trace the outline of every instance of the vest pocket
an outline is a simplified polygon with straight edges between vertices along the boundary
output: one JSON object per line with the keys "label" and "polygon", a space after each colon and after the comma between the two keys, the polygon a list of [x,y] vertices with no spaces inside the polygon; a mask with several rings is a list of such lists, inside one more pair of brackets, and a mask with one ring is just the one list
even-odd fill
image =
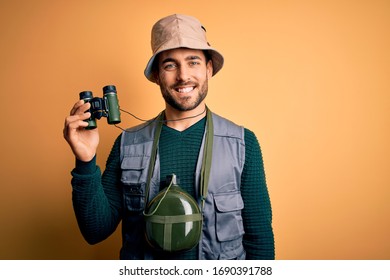
{"label": "vest pocket", "polygon": [[240,238],[244,233],[243,221],[242,220],[241,211],[244,207],[244,205],[240,192],[231,192],[227,193],[222,193],[214,194],[214,200],[216,208],[216,233],[218,241],[222,242],[225,241],[231,241]]}
{"label": "vest pocket", "polygon": [[129,184],[146,183],[147,177],[147,165],[149,161],[149,157],[147,156],[125,156],[122,161],[121,165],[122,173],[121,179],[122,183],[127,184]]}
{"label": "vest pocket", "polygon": [[143,211],[143,210],[145,206],[145,197],[144,193],[145,185],[143,184],[132,184],[128,185],[124,185],[123,188],[123,199],[125,208],[129,211],[136,212]]}
{"label": "vest pocket", "polygon": [[147,177],[147,168],[146,168],[149,158],[145,156],[134,156],[130,157],[124,157],[122,161],[121,166],[122,171],[121,180],[123,187],[123,199],[125,208],[129,211],[142,211],[145,206],[145,189]]}

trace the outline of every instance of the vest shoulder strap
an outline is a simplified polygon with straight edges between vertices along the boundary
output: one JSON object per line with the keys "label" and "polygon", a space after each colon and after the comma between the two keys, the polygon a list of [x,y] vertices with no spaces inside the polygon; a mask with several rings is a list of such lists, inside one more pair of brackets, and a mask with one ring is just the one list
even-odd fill
{"label": "vest shoulder strap", "polygon": [[218,115],[214,113],[213,112],[214,131],[214,135],[217,136],[228,137],[235,138],[244,139],[244,129],[243,127],[236,124],[229,120]]}

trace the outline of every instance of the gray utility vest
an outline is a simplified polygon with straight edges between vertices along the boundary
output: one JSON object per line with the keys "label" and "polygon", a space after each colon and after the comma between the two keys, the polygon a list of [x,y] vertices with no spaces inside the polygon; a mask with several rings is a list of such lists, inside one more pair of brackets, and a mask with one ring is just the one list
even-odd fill
{"label": "gray utility vest", "polygon": [[[244,128],[237,125],[215,114],[212,114],[214,129],[211,169],[207,195],[203,210],[203,221],[202,236],[198,246],[199,250],[199,259],[245,259],[245,252],[242,242],[244,230],[241,212],[244,206],[240,191],[241,179],[245,158]],[[144,218],[142,213],[145,207],[145,191],[149,164],[157,122],[152,122],[137,126],[123,132],[121,142],[121,167],[122,171],[121,180],[123,187],[124,212],[122,226],[123,246],[121,250],[121,259],[153,259],[153,252],[146,244],[144,236]],[[157,153],[154,170],[150,186],[149,201],[160,191],[160,164],[158,152]],[[199,195],[200,176],[205,138],[204,134],[196,169],[195,187],[196,197],[200,204]]]}

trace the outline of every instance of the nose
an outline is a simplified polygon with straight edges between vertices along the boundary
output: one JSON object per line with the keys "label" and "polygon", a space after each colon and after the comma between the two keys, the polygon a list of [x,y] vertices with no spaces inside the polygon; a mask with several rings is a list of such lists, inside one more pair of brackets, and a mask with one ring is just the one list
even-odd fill
{"label": "nose", "polygon": [[177,81],[181,81],[185,82],[189,80],[190,80],[190,72],[188,68],[184,65],[181,65],[178,69],[177,74],[177,78],[176,76]]}

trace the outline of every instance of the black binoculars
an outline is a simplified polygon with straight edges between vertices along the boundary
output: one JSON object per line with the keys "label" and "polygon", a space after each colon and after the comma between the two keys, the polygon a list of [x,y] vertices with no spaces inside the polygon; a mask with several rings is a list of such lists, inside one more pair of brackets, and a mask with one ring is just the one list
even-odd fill
{"label": "black binoculars", "polygon": [[88,127],[85,129],[95,129],[97,126],[96,119],[100,119],[102,117],[106,117],[108,124],[117,124],[121,122],[120,116],[119,103],[117,95],[116,88],[114,85],[110,85],[103,87],[103,98],[93,97],[92,91],[86,91],[80,92],[80,99],[91,104],[90,110],[86,111],[91,113],[91,117],[84,121],[88,122]]}

